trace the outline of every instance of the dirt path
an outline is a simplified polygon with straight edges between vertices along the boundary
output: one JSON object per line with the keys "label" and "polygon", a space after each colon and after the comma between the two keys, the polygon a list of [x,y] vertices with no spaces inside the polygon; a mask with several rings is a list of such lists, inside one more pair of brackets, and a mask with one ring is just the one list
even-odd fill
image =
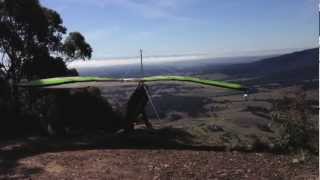
{"label": "dirt path", "polygon": [[293,157],[291,156],[266,153],[221,152],[211,151],[184,150],[126,149],[99,149],[99,148],[88,150],[82,149],[76,150],[50,151],[38,153],[39,147],[26,146],[8,148],[2,147],[0,153],[0,179],[85,179],[171,179],[250,179],[254,180],[261,179],[317,179],[318,175],[318,159],[314,158],[303,163],[292,163]]}

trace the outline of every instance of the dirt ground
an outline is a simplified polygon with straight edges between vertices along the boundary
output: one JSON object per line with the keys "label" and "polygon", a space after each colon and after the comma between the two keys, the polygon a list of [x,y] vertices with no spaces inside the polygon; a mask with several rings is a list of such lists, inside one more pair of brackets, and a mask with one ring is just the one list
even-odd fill
{"label": "dirt ground", "polygon": [[226,151],[201,147],[180,147],[174,144],[165,146],[164,145],[155,143],[151,146],[140,146],[139,143],[133,142],[134,146],[129,143],[120,142],[120,139],[115,139],[112,143],[106,138],[99,138],[99,140],[89,140],[85,138],[57,139],[38,138],[30,139],[23,139],[18,141],[3,143],[0,146],[0,179],[148,179],[250,179],[254,180],[259,179],[318,179],[318,156],[309,156],[303,161],[298,157],[294,155],[289,155],[269,153]]}

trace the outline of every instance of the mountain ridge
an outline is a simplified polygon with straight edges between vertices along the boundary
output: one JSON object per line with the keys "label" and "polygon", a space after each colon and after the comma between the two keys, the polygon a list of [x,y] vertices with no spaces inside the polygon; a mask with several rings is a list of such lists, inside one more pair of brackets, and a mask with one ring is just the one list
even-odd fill
{"label": "mountain ridge", "polygon": [[319,57],[319,48],[306,49],[308,50],[299,51],[274,57],[264,59],[254,62],[238,64],[227,66],[216,71],[220,73],[226,74],[234,78],[252,78],[256,77],[263,82],[275,82],[292,81],[311,80],[319,78],[319,71],[318,67]]}

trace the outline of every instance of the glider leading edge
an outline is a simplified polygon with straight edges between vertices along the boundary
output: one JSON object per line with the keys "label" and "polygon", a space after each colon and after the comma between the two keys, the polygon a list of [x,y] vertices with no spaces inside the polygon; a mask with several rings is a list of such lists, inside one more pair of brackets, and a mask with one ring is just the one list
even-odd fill
{"label": "glider leading edge", "polygon": [[148,82],[169,81],[188,82],[205,85],[224,88],[229,89],[239,90],[241,91],[245,91],[248,89],[244,86],[239,84],[220,81],[210,80],[186,76],[153,76],[141,78],[119,78],[97,77],[78,77],[74,76],[76,77],[62,77],[43,79],[36,80],[19,84],[20,87],[44,87],[51,86],[68,84],[73,83],[96,82]]}

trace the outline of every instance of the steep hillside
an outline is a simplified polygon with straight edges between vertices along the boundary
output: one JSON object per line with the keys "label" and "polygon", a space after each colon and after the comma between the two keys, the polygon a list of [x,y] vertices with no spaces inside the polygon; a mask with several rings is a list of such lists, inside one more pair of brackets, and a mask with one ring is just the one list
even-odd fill
{"label": "steep hillside", "polygon": [[265,59],[256,62],[240,64],[233,65],[225,67],[219,70],[219,72],[230,75],[231,77],[238,78],[253,78],[262,82],[273,82],[296,81],[316,79],[318,78],[318,72],[319,50],[315,48],[314,49],[310,49],[293,53]]}

